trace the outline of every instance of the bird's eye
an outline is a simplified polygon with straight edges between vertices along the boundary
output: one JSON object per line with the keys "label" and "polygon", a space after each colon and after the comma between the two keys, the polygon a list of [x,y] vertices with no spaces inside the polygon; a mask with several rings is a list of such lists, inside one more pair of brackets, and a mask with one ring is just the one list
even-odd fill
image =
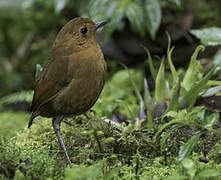
{"label": "bird's eye", "polygon": [[87,32],[87,28],[85,27],[83,28],[81,28],[81,32],[82,34],[86,34]]}

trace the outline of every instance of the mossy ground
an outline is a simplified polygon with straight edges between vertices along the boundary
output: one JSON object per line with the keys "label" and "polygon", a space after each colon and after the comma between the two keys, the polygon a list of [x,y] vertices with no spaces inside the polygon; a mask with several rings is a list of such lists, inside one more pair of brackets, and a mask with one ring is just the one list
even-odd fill
{"label": "mossy ground", "polygon": [[[176,159],[181,145],[187,141],[198,130],[193,127],[185,127],[178,129],[171,134],[169,139],[161,149],[160,143],[153,140],[153,137],[162,122],[158,121],[154,122],[154,126],[152,131],[147,131],[146,128],[136,128],[135,118],[138,114],[139,110],[139,103],[129,82],[128,73],[124,71],[120,71],[107,83],[101,96],[94,108],[97,113],[88,113],[88,118],[81,116],[64,119],[61,126],[61,133],[67,148],[72,164],[67,166],[65,159],[57,141],[57,139],[52,127],[51,119],[41,117],[35,120],[31,128],[27,129],[27,124],[29,120],[29,113],[21,112],[4,111],[0,113],[0,135],[1,139],[0,144],[0,179],[14,179],[19,180],[28,179],[64,179],[68,180],[77,179],[81,180],[92,179],[152,179],[157,180],[169,178],[172,179],[187,179],[191,178],[191,173],[200,174],[194,179],[212,179],[212,173],[221,171],[219,146],[220,137],[211,133],[205,133],[203,138],[201,138],[198,144],[194,149],[195,154],[191,155],[191,164],[193,164],[190,172]],[[118,127],[105,121],[106,118],[119,111],[126,116],[132,122],[127,125],[123,123]],[[133,77],[138,84],[142,84],[141,72],[132,71]],[[211,149],[214,150],[208,163],[200,162],[199,158],[206,156]],[[221,179],[220,174],[216,175],[214,179]],[[209,169],[214,169],[215,171],[206,172]],[[215,141],[218,144],[213,148]],[[164,132],[168,132],[166,128]]]}
{"label": "mossy ground", "polygon": [[[116,128],[104,121],[101,117],[89,113],[89,120],[82,116],[74,118],[66,119],[62,124],[62,134],[70,156],[73,165],[68,166],[60,149],[55,136],[50,119],[42,118],[37,119],[31,128],[27,130],[26,126],[28,119],[28,114],[24,113],[13,113],[22,125],[16,129],[7,129],[8,135],[7,139],[2,138],[0,146],[0,179],[80,179],[146,179],[150,178],[155,179],[163,179],[169,176],[176,176],[184,173],[182,168],[177,160],[175,155],[168,154],[167,161],[156,145],[153,144],[151,138],[147,133],[140,131],[135,131],[132,126],[122,126],[122,128]],[[216,164],[212,159],[209,163],[198,162],[199,157],[196,153],[193,158],[197,171],[207,168],[212,168],[221,171],[221,165]],[[12,113],[8,111],[9,116]],[[5,131],[0,132],[5,134]]]}

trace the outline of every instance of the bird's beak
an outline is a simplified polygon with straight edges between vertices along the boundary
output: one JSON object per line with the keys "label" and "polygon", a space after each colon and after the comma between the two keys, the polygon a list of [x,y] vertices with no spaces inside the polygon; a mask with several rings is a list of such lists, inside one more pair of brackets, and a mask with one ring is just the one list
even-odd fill
{"label": "bird's beak", "polygon": [[110,21],[108,20],[100,22],[98,22],[96,23],[95,30],[96,30],[101,27],[108,23]]}

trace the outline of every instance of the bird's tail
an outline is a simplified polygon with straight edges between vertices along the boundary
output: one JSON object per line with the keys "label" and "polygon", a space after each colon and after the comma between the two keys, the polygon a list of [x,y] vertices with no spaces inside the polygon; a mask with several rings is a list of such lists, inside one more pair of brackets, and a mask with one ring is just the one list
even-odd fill
{"label": "bird's tail", "polygon": [[28,124],[28,128],[30,128],[33,122],[34,118],[38,116],[40,114],[36,111],[32,112],[31,113],[30,119]]}

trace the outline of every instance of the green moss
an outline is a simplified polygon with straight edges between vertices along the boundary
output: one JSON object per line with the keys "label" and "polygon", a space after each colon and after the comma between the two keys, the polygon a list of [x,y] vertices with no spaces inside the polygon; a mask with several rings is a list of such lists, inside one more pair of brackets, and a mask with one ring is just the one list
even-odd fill
{"label": "green moss", "polygon": [[[168,176],[186,175],[182,169],[178,161],[174,158],[172,154],[168,154],[167,161],[160,154],[160,150],[156,149],[148,133],[133,130],[133,125],[123,126],[119,129],[114,128],[107,123],[100,117],[89,114],[89,121],[82,116],[74,118],[65,119],[61,128],[63,137],[73,164],[68,167],[62,154],[52,127],[51,119],[43,118],[38,118],[30,129],[26,128],[18,133],[16,137],[12,138],[8,141],[2,140],[0,144],[0,161],[1,165],[0,169],[1,179],[60,179],[64,179],[68,180],[73,178],[80,179],[133,179],[137,178],[142,179],[146,179],[151,178],[155,180],[162,179]],[[216,164],[211,160],[208,164],[199,162],[199,156],[195,155],[193,158],[197,172],[206,169],[214,169],[221,172],[221,165]]]}
{"label": "green moss", "polygon": [[0,137],[5,137],[3,138],[7,139],[16,135],[19,131],[23,129],[23,128],[26,124],[28,121],[28,117],[29,117],[28,113],[22,112],[18,112],[6,111],[8,112],[4,112],[0,113]]}
{"label": "green moss", "polygon": [[0,153],[0,165],[1,163],[0,171],[3,176],[3,177],[13,179],[11,178],[18,179],[45,179],[49,177],[55,178],[57,179],[61,179],[64,169],[65,168],[59,168],[59,165],[61,165],[56,159],[53,154],[50,153],[50,152],[43,149],[28,149],[28,147],[25,148],[27,149],[22,149],[18,146],[16,144],[16,139],[14,138],[9,141],[10,142],[4,143],[6,142],[1,142],[0,147],[0,151],[3,153]]}

